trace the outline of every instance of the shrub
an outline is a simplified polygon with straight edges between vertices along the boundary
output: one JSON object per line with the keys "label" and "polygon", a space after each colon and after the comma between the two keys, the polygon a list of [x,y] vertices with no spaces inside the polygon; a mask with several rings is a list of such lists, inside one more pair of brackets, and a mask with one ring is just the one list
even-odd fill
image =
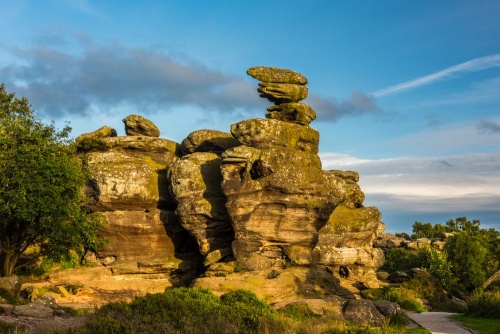
{"label": "shrub", "polygon": [[471,314],[491,318],[500,318],[500,292],[486,292],[478,291],[473,294],[468,303],[468,313]]}
{"label": "shrub", "polygon": [[414,292],[403,287],[399,288],[394,288],[390,286],[384,286],[378,289],[370,289],[361,291],[362,296],[367,299],[376,300],[383,300],[398,303],[403,309],[411,311],[424,312],[426,311],[425,307],[415,294]]}
{"label": "shrub", "polygon": [[435,278],[441,282],[445,286],[449,283],[452,276],[451,265],[447,258],[447,253],[441,252],[433,247],[429,246],[424,247],[419,249],[417,256],[421,267],[431,274]]}
{"label": "shrub", "polygon": [[309,307],[306,303],[296,303],[294,304],[290,304],[280,309],[279,312],[287,317],[297,320],[301,320],[317,318],[322,317],[319,315],[314,313]]}
{"label": "shrub", "polygon": [[409,272],[413,268],[418,266],[418,256],[406,249],[402,248],[392,248],[385,253],[385,263],[381,269],[385,270],[390,273],[397,271]]}

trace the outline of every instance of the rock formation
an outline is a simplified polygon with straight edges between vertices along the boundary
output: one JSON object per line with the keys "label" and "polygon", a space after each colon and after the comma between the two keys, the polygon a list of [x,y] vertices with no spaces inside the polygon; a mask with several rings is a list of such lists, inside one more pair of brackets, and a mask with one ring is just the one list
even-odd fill
{"label": "rock formation", "polygon": [[358,184],[359,174],[348,171],[323,171],[319,155],[319,132],[309,126],[316,117],[315,111],[302,101],[307,97],[307,78],[295,71],[266,67],[252,67],[247,73],[260,81],[258,93],[275,104],[267,109],[266,118],[250,119],[232,125],[229,133],[211,130],[194,131],[180,144],[159,137],[158,127],[141,116],[131,115],[124,119],[127,137],[117,137],[108,129],[78,137],[83,151],[87,151],[94,182],[88,187],[94,198],[91,210],[100,212],[108,222],[103,232],[110,242],[97,252],[97,257],[116,274],[159,274],[182,277],[194,272],[198,275],[192,285],[211,288],[217,293],[236,288],[250,288],[269,301],[286,303],[302,300],[317,305],[329,303],[331,309],[339,309],[339,318],[364,324],[357,316],[362,309],[369,316],[371,323],[380,323],[383,318],[371,303],[356,302],[353,293],[341,285],[346,281],[361,282],[370,287],[377,286],[375,272],[383,263],[383,252],[371,246],[384,229],[380,212],[375,207],[363,207],[364,195]]}

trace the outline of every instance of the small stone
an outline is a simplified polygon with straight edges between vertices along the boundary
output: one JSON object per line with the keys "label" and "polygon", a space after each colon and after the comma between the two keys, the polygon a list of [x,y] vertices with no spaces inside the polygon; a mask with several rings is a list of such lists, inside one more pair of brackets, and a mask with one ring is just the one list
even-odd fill
{"label": "small stone", "polygon": [[132,114],[123,119],[123,121],[125,124],[125,131],[128,136],[139,136],[158,137],[160,136],[160,132],[157,126],[151,121],[141,116]]}
{"label": "small stone", "polygon": [[258,67],[253,67],[247,70],[247,74],[253,77],[258,80],[263,81],[277,83],[290,83],[303,85],[307,84],[308,81],[306,77],[299,73],[291,70],[278,68],[261,66],[256,66]]}

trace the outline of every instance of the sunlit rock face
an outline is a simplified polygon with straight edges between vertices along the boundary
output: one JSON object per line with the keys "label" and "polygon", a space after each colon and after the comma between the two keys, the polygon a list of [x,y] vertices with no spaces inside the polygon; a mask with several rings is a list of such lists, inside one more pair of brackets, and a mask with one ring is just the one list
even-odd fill
{"label": "sunlit rock face", "polygon": [[[168,276],[175,272],[188,272],[197,268],[202,260],[195,241],[181,225],[179,219],[174,212],[177,206],[176,200],[170,195],[167,175],[169,167],[179,159],[179,144],[169,140],[156,137],[155,125],[143,117],[127,117],[128,127],[131,121],[134,128],[142,129],[143,134],[117,137],[115,130],[98,131],[97,134],[83,135],[77,143],[85,143],[83,151],[87,154],[88,166],[93,178],[87,189],[93,200],[90,209],[101,214],[107,220],[101,235],[107,239],[107,244],[96,251],[97,258],[105,265],[110,267],[115,274],[162,273]],[[152,131],[154,136],[146,135]]]}

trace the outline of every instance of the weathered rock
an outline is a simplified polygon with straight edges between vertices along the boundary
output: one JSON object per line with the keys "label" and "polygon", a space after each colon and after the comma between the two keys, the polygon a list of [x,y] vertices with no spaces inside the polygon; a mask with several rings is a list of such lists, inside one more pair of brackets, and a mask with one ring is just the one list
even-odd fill
{"label": "weathered rock", "polygon": [[118,135],[117,134],[116,130],[108,126],[103,126],[97,130],[92,132],[79,135],[75,140],[77,144],[82,142],[82,141],[95,139],[99,139],[111,137],[115,137]]}
{"label": "weathered rock", "polygon": [[307,84],[308,81],[306,77],[299,73],[291,70],[278,68],[261,66],[256,66],[258,67],[253,67],[247,70],[247,74],[251,76],[260,81],[270,82],[277,83],[290,83],[303,85]]}
{"label": "weathered rock", "polygon": [[17,300],[18,299],[20,290],[21,290],[22,282],[20,278],[16,276],[13,276],[9,277],[0,277],[0,298],[1,296],[15,300]]}
{"label": "weathered rock", "polygon": [[10,315],[12,312],[15,306],[13,305],[8,304],[0,303],[0,315]]}
{"label": "weathered rock", "polygon": [[192,267],[196,267],[196,262],[202,260],[192,251],[197,249],[195,242],[192,238],[180,225],[175,215],[171,212],[155,209],[148,211],[107,211],[101,213],[107,221],[101,235],[107,239],[108,243],[97,252],[98,258],[102,260],[104,265],[111,265],[115,267],[115,273],[136,273],[167,272],[175,270],[189,263]]}
{"label": "weathered rock", "polygon": [[374,305],[381,314],[386,317],[393,317],[403,312],[399,304],[393,302],[383,301],[373,301]]}
{"label": "weathered rock", "polygon": [[371,301],[365,300],[349,300],[345,306],[343,314],[345,319],[353,324],[357,325],[366,326],[381,326],[384,321],[384,317],[376,308]]}
{"label": "weathered rock", "polygon": [[208,152],[220,154],[228,149],[241,145],[240,143],[232,134],[215,130],[197,130],[188,135],[188,137],[183,140],[180,148],[182,155],[184,155],[196,152]]}
{"label": "weathered rock", "polygon": [[343,314],[343,310],[347,300],[343,298],[336,296],[330,296],[323,299],[315,298],[317,299],[300,299],[293,301],[284,301],[273,304],[272,307],[277,310],[282,309],[290,305],[295,305],[299,306],[303,305],[307,306],[310,311],[317,316],[326,317],[330,319],[340,320],[344,320]]}
{"label": "weathered rock", "polygon": [[106,210],[148,210],[158,208],[175,208],[175,201],[168,192],[167,167],[178,159],[176,152],[178,144],[165,139],[142,137],[116,137],[102,139],[110,149],[104,152],[88,152],[88,165],[94,180],[90,187],[90,192],[94,198],[93,209],[101,211]]}
{"label": "weathered rock", "polygon": [[287,122],[297,123],[303,125],[307,125],[316,119],[316,112],[308,105],[303,103],[293,102],[288,103],[283,103],[278,105],[272,106],[267,108],[268,112],[265,117],[272,119],[276,119]]}
{"label": "weathered rock", "polygon": [[176,211],[184,228],[195,237],[199,245],[200,252],[205,256],[214,251],[231,248],[231,243],[234,239],[234,231],[231,225],[226,207],[226,198],[221,189],[222,177],[220,169],[221,159],[216,153],[197,152],[183,157],[172,165],[169,171],[170,187],[178,203]]}
{"label": "weathered rock", "polygon": [[345,197],[345,181],[329,173],[321,171],[317,155],[285,148],[273,147],[260,149],[244,146],[240,146],[224,152],[221,168],[223,178],[222,189],[227,198],[227,207],[235,232],[235,240],[232,245],[235,258],[250,269],[247,259],[253,252],[272,259],[277,266],[283,266],[286,261],[298,264],[310,264],[311,250],[317,242],[318,231],[324,224],[333,210]]}
{"label": "weathered rock", "polygon": [[40,298],[29,304],[16,306],[12,311],[12,315],[29,317],[38,318],[45,318],[54,316],[54,311],[52,307],[54,307],[56,303],[54,298],[49,296],[44,296]]}
{"label": "weathered rock", "polygon": [[158,137],[160,136],[160,132],[157,126],[151,121],[141,116],[132,114],[123,119],[123,121],[125,124],[125,131],[128,136],[139,136]]}
{"label": "weathered rock", "polygon": [[243,145],[259,148],[268,148],[274,146],[285,147],[314,154],[318,153],[319,137],[319,133],[315,130],[309,127],[305,127],[298,124],[289,123],[271,119],[250,119],[231,125],[231,132]]}
{"label": "weathered rock", "polygon": [[262,94],[259,96],[266,98],[270,101],[276,104],[286,103],[291,102],[297,102],[302,100],[306,98],[308,94],[308,90],[307,86],[295,84],[282,83],[260,82],[257,91]]}
{"label": "weathered rock", "polygon": [[408,274],[405,273],[400,271],[396,271],[396,272],[390,274],[387,279],[390,283],[402,283],[407,281],[411,279]]}

